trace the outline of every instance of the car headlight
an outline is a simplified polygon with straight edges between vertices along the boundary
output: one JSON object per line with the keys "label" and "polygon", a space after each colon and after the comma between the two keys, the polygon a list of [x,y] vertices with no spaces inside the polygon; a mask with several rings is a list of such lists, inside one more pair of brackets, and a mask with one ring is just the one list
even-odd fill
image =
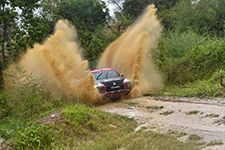
{"label": "car headlight", "polygon": [[105,85],[101,83],[98,83],[96,86],[97,90],[98,88],[99,93],[105,93],[107,90]]}
{"label": "car headlight", "polygon": [[124,89],[130,89],[131,88],[130,81],[132,80],[125,79],[123,85],[124,85]]}

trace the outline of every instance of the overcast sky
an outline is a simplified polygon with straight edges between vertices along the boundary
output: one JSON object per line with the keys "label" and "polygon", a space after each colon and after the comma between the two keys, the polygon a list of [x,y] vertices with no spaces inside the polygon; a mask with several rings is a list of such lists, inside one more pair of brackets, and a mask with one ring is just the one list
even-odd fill
{"label": "overcast sky", "polygon": [[102,0],[105,1],[106,5],[110,11],[110,16],[114,16],[114,12],[115,6],[107,2],[107,0]]}

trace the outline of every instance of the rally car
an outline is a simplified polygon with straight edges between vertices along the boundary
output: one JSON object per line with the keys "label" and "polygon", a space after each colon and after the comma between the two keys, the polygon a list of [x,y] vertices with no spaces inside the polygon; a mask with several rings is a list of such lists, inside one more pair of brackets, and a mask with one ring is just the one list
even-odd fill
{"label": "rally car", "polygon": [[104,68],[102,69],[92,70],[88,72],[90,73],[94,76],[96,85],[96,87],[101,95],[105,98],[112,98],[118,96],[124,95],[128,95],[131,89],[130,81],[122,76],[124,75],[122,74],[117,73],[114,69],[110,68]]}

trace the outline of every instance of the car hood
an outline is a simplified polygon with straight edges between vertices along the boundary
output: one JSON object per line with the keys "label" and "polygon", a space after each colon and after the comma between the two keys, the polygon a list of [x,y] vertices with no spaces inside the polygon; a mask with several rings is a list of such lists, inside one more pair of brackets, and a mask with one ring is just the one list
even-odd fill
{"label": "car hood", "polygon": [[119,85],[123,84],[123,83],[125,79],[126,78],[113,78],[111,79],[96,80],[95,82],[96,84],[100,83],[105,85],[106,86],[110,86]]}

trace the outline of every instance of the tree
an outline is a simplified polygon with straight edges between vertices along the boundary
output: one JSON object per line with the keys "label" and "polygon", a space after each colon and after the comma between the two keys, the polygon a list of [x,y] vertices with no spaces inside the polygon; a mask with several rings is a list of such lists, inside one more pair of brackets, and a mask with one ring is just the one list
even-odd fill
{"label": "tree", "polygon": [[107,39],[106,34],[107,30],[105,27],[110,17],[109,15],[109,11],[106,7],[106,5],[103,1],[99,0],[70,0],[66,1],[64,0],[57,3],[57,9],[55,14],[53,15],[58,16],[58,19],[66,19],[70,21],[75,27],[77,29],[79,38],[81,42],[81,45],[84,49],[84,55],[86,59],[90,62],[90,67],[94,66],[95,62],[103,51],[107,44]]}
{"label": "tree", "polygon": [[123,4],[124,0],[107,0],[105,1],[115,6],[116,10],[116,11],[120,11],[123,10]]}
{"label": "tree", "polygon": [[141,0],[143,1],[137,0],[125,0],[125,2],[123,4],[123,11],[126,17],[130,19],[136,19],[146,7],[147,6],[153,3],[152,2],[151,0]]}
{"label": "tree", "polygon": [[[43,40],[43,34],[44,36],[46,30],[48,30],[48,25],[43,22],[41,17],[37,16],[35,16],[33,12],[35,8],[39,7],[38,3],[37,5],[38,0],[29,0],[25,2],[21,0],[0,0],[0,49],[1,47],[0,52],[2,57],[1,59],[0,68],[1,66],[0,72],[6,67],[11,60],[15,60],[18,58],[19,54],[25,52],[26,49],[28,45],[32,47],[35,42],[39,42]],[[20,11],[21,13],[18,12]]]}
{"label": "tree", "polygon": [[179,0],[142,0],[143,1],[137,0],[125,0],[125,2],[123,4],[123,11],[124,17],[125,15],[127,19],[134,20],[141,14],[148,5],[153,4],[154,4],[157,9],[158,9],[156,13],[157,13],[158,17],[163,21],[161,21],[164,26],[165,30],[169,30],[173,28],[173,22],[172,18],[173,14],[171,11],[168,11],[173,8],[177,2],[181,1]]}
{"label": "tree", "polygon": [[205,2],[209,5],[209,12],[213,13],[215,24],[214,29],[215,29],[218,36],[223,37],[224,37],[225,23],[225,9],[224,11],[225,5],[225,1],[223,0],[216,0],[212,2],[210,1]]}
{"label": "tree", "polygon": [[29,36],[27,38],[27,43],[31,48],[35,42],[41,42],[49,35],[48,32],[49,27],[48,22],[47,23],[44,19],[45,15],[43,13],[42,15],[38,14],[34,14],[34,11],[40,8],[41,6],[38,2],[40,1],[38,0],[28,0],[25,2],[21,2],[20,5],[22,12],[20,16],[21,20],[21,25],[20,27],[21,29],[26,31]]}
{"label": "tree", "polygon": [[176,20],[175,23],[176,28],[182,32],[186,31],[190,29],[197,33],[202,35],[209,34],[212,36],[218,36],[223,37],[224,35],[224,26],[225,12],[224,10],[225,6],[225,2],[222,0],[211,1],[209,0],[201,0],[197,2],[193,3],[192,0],[182,0],[174,7],[173,12],[174,10],[174,15],[173,19]]}
{"label": "tree", "polygon": [[94,32],[95,31],[97,27],[106,25],[105,24],[105,23],[109,17],[109,11],[106,7],[105,3],[103,1],[97,0],[74,0],[72,1],[66,2],[68,1],[63,1],[57,4],[58,6],[57,14],[59,17],[60,18],[66,19],[72,22],[78,30],[86,30],[92,32]]}
{"label": "tree", "polygon": [[0,3],[1,10],[0,11],[0,23],[1,31],[0,35],[1,51],[0,51],[2,55],[1,62],[1,69],[5,66],[6,54],[7,51],[10,52],[9,49],[9,48],[11,45],[11,43],[7,43],[11,40],[10,39],[12,36],[11,30],[16,26],[16,22],[15,21],[17,16],[17,12],[15,12],[15,7],[11,7],[11,8],[8,7],[9,3],[7,0],[1,0]]}
{"label": "tree", "polygon": [[161,22],[164,26],[164,30],[166,31],[170,30],[174,28],[174,21],[172,17],[173,17],[173,13],[175,12],[171,11],[170,11],[180,0],[152,0],[152,3],[154,3],[156,8],[158,9],[157,12],[156,11],[158,17],[161,21]]}

